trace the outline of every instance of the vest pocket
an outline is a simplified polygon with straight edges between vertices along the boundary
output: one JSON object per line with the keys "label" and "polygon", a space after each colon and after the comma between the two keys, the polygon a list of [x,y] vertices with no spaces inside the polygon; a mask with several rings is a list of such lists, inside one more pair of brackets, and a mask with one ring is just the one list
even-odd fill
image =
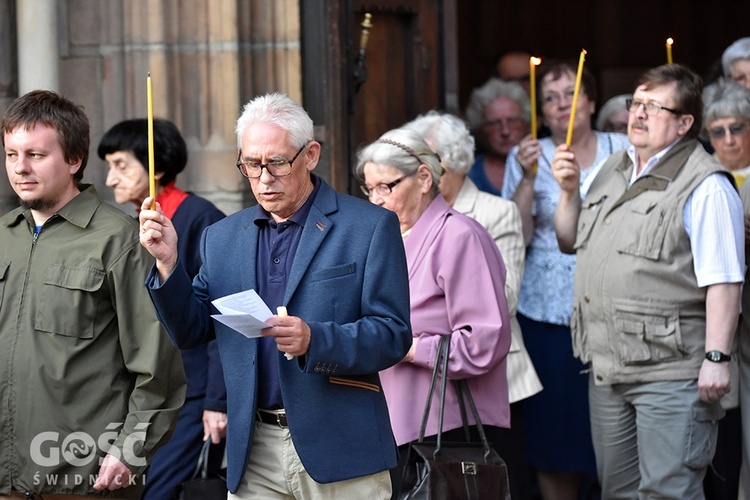
{"label": "vest pocket", "polygon": [[592,360],[588,349],[587,338],[583,326],[584,322],[582,322],[580,305],[577,301],[574,305],[570,321],[570,326],[572,338],[573,355],[583,363],[586,364]]}
{"label": "vest pocket", "polygon": [[643,200],[631,203],[627,226],[623,228],[629,235],[618,250],[622,253],[655,261],[659,260],[666,236],[670,218],[669,214],[665,208],[653,200]]}
{"label": "vest pocket", "polygon": [[648,364],[680,359],[687,354],[683,346],[679,322],[679,315],[676,310],[662,309],[656,309],[645,304],[630,300],[613,299],[614,313],[613,320],[617,336],[616,343],[617,347],[616,352],[622,365]]}
{"label": "vest pocket", "polygon": [[592,230],[602,211],[602,206],[607,196],[602,196],[601,198],[591,201],[583,200],[579,214],[576,239],[574,246],[576,250],[585,245],[589,238]]}

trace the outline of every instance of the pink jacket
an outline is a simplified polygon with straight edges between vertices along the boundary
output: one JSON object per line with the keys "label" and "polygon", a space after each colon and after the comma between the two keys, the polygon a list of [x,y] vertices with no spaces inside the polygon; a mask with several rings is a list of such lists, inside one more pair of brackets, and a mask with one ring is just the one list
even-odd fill
{"label": "pink jacket", "polygon": [[[508,310],[504,291],[506,270],[497,246],[487,231],[474,220],[455,211],[446,204],[440,194],[427,208],[404,240],[409,276],[412,332],[418,343],[413,363],[400,363],[382,372],[381,376],[397,445],[417,440],[440,335],[452,335],[449,365],[450,379],[469,379],[469,385],[483,424],[504,427],[510,426],[506,363],[511,340]],[[446,399],[444,431],[461,427],[461,417],[455,392],[449,383]],[[432,407],[426,436],[437,434],[437,398]]]}

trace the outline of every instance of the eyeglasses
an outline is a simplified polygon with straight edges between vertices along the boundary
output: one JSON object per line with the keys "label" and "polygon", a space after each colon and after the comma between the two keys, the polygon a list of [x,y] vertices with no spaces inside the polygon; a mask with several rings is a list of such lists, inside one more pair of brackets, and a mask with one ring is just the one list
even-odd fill
{"label": "eyeglasses", "polygon": [[748,122],[742,122],[733,124],[727,127],[713,127],[708,130],[708,134],[710,138],[716,140],[720,140],[724,138],[727,133],[733,136],[738,136],[744,134],[748,129]]}
{"label": "eyeglasses", "polygon": [[520,117],[512,117],[505,119],[497,119],[488,121],[481,124],[483,128],[494,130],[511,129],[517,129],[521,127],[526,123],[524,119]]}
{"label": "eyeglasses", "polygon": [[683,115],[681,111],[663,106],[655,102],[646,102],[634,99],[626,99],[625,104],[628,111],[632,113],[636,113],[642,104],[647,115],[652,116],[658,116],[661,110],[667,111],[677,115]]}
{"label": "eyeglasses", "polygon": [[415,172],[403,176],[389,183],[382,183],[376,184],[373,188],[369,188],[365,185],[360,185],[360,188],[365,195],[369,198],[374,194],[377,194],[382,196],[386,196],[392,193],[393,188],[405,179],[411,176],[416,174],[416,170]]}
{"label": "eyeglasses", "polygon": [[298,158],[301,153],[309,143],[308,140],[297,152],[291,160],[280,158],[276,158],[264,163],[257,161],[245,162],[241,161],[242,153],[240,150],[236,166],[242,175],[248,178],[260,178],[264,167],[272,177],[283,177],[291,174],[294,161]]}
{"label": "eyeglasses", "polygon": [[561,101],[564,96],[566,98],[572,102],[576,90],[572,87],[571,88],[564,90],[562,94],[555,92],[547,92],[542,95],[542,105],[547,105],[557,103]]}

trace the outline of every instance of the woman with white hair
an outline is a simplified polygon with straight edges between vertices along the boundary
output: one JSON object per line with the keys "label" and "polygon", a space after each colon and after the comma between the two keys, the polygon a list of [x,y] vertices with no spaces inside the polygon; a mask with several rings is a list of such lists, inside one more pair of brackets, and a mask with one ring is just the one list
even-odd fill
{"label": "woman with white hair", "polygon": [[[466,379],[488,437],[493,443],[498,441],[499,429],[510,427],[506,362],[510,341],[510,326],[505,291],[506,270],[495,242],[484,228],[475,221],[449,207],[438,188],[443,169],[439,158],[415,131],[396,129],[388,132],[359,152],[355,173],[370,201],[396,213],[400,223],[406,254],[409,279],[413,344],[403,361],[380,373],[397,445],[403,447],[418,438],[439,341],[444,336],[450,336],[449,379]],[[457,439],[451,434],[463,435],[461,412],[454,387],[449,383],[446,395],[443,434],[447,439]],[[434,404],[425,435],[432,436],[437,434],[438,407]],[[398,498],[401,465],[392,473],[394,497]]]}
{"label": "woman with white hair", "polygon": [[746,176],[750,174],[750,90],[732,81],[725,79],[720,80],[706,87],[703,93],[705,130],[715,152],[714,156],[722,165],[733,173],[739,187],[744,181]]}
{"label": "woman with white hair", "polygon": [[[713,462],[704,482],[707,498],[747,498],[738,494],[742,456],[742,446],[737,436],[741,436],[750,454],[750,428],[743,429],[742,418],[750,422],[745,414],[750,414],[750,367],[747,362],[747,354],[750,350],[750,343],[740,328],[736,336],[740,343],[741,356],[732,356],[730,363],[731,391],[721,399],[722,406],[726,411],[726,415],[719,423],[718,441]],[[750,173],[750,90],[726,77],[704,88],[703,94],[705,131],[714,150],[714,157],[726,168],[732,172],[739,188]],[[740,189],[743,206],[747,206],[747,189]],[[747,316],[748,306],[743,302],[743,311]],[[748,299],[748,294],[743,292],[743,300]],[[745,412],[739,411],[744,402]],[[746,239],[748,233],[746,220]]]}
{"label": "woman with white hair", "polygon": [[621,94],[610,98],[600,109],[596,121],[596,129],[603,132],[614,132],[624,134],[628,134],[628,128],[629,112],[626,105],[626,100],[632,98],[632,94]]}
{"label": "woman with white hair", "polygon": [[529,133],[530,109],[530,102],[527,94],[518,83],[503,81],[497,78],[491,78],[486,83],[472,91],[466,111],[466,117],[472,132],[476,135],[480,152],[468,174],[480,190],[500,196],[505,174],[506,162],[511,149],[519,143],[523,137]]}
{"label": "woman with white hair", "polygon": [[722,66],[725,76],[730,78],[734,81],[750,89],[750,37],[746,37],[737,40],[730,45],[724,52],[722,56]]}
{"label": "woman with white hair", "polygon": [[508,468],[512,498],[529,498],[527,465],[524,455],[523,405],[521,401],[541,391],[542,387],[524,344],[520,326],[516,317],[516,308],[525,259],[525,250],[519,210],[512,201],[479,190],[467,174],[471,167],[474,157],[474,141],[464,121],[454,115],[440,113],[433,110],[405,124],[404,128],[418,132],[429,146],[438,154],[445,171],[440,180],[439,188],[447,203],[456,210],[476,220],[489,231],[498,246],[507,270],[505,291],[509,309],[512,341],[507,360],[508,387],[512,426],[510,430],[503,430],[504,437],[502,444],[495,448],[505,460]]}

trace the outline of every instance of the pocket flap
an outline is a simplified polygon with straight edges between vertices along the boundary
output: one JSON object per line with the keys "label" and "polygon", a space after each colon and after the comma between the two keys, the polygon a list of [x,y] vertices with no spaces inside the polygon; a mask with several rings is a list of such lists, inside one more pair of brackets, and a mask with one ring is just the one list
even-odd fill
{"label": "pocket flap", "polygon": [[356,269],[356,262],[346,264],[335,267],[315,270],[312,274],[312,281],[318,281],[325,280],[348,275],[354,273]]}
{"label": "pocket flap", "polygon": [[45,284],[56,286],[63,288],[92,292],[100,289],[104,281],[105,273],[101,270],[90,268],[77,268],[57,264],[59,265],[51,265],[46,272],[45,280]]}
{"label": "pocket flap", "polygon": [[650,200],[643,200],[639,202],[631,203],[630,210],[635,213],[643,215],[647,214],[658,204],[654,201]]}

